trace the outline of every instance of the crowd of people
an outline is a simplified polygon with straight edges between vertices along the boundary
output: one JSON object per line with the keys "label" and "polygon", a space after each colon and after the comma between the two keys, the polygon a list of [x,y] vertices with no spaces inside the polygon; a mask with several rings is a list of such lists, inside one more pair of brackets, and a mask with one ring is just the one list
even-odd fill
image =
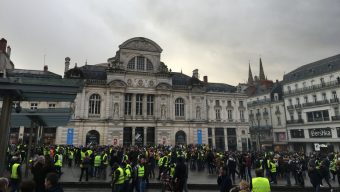
{"label": "crowd of people", "polygon": [[[7,155],[8,161],[9,183],[6,178],[0,178],[0,191],[7,191],[6,186],[10,185],[11,191],[28,191],[32,189],[37,192],[50,191],[62,191],[62,187],[58,183],[58,178],[62,177],[64,166],[80,169],[79,182],[94,180],[106,180],[109,175],[113,192],[132,191],[144,192],[148,185],[150,179],[158,179],[163,185],[163,190],[188,191],[187,184],[189,170],[193,171],[206,172],[210,175],[216,175],[220,191],[265,192],[270,190],[270,186],[277,184],[277,178],[284,178],[286,186],[291,186],[293,181],[295,185],[304,186],[307,174],[315,191],[319,192],[325,181],[331,191],[333,187],[329,181],[337,179],[340,185],[340,158],[336,153],[322,154],[315,153],[307,155],[302,153],[274,152],[233,152],[229,151],[219,152],[205,145],[171,146],[131,146],[127,147],[119,146],[60,146],[43,146],[35,147],[30,150],[31,157],[27,158],[28,148],[24,145],[13,145],[9,147]],[[23,172],[22,167],[28,161],[28,169],[33,177],[32,181],[22,179],[28,174]],[[252,175],[252,170],[255,170],[255,175]],[[237,176],[241,182],[236,182]]]}

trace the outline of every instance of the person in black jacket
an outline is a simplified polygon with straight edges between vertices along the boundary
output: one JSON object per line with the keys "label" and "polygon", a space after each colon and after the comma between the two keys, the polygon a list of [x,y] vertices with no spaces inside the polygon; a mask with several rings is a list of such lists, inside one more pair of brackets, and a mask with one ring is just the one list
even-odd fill
{"label": "person in black jacket", "polygon": [[174,175],[175,183],[177,183],[178,189],[177,191],[180,192],[184,191],[183,190],[185,181],[187,177],[187,168],[184,162],[184,158],[182,157],[178,157]]}
{"label": "person in black jacket", "polygon": [[310,179],[310,181],[313,187],[315,192],[319,192],[320,190],[320,186],[322,178],[319,172],[315,167],[311,166],[309,166],[308,171],[308,175]]}
{"label": "person in black jacket", "polygon": [[229,192],[232,187],[232,182],[230,178],[226,172],[227,168],[223,168],[221,167],[219,175],[217,181],[219,188],[220,192]]}

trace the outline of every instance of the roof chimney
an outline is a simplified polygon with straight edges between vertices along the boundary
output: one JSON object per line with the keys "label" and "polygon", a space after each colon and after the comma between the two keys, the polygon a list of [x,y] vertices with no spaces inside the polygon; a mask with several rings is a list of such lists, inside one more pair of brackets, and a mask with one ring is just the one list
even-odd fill
{"label": "roof chimney", "polygon": [[70,62],[70,58],[68,57],[66,57],[65,60],[65,68],[64,73],[66,73],[69,69]]}
{"label": "roof chimney", "polygon": [[7,40],[3,38],[0,40],[0,51],[5,53],[6,52]]}
{"label": "roof chimney", "polygon": [[8,58],[10,58],[11,52],[11,47],[9,46],[7,46],[7,52]]}
{"label": "roof chimney", "polygon": [[44,65],[44,72],[48,72],[48,65]]}
{"label": "roof chimney", "polygon": [[208,83],[208,76],[205,76],[203,77],[204,83]]}
{"label": "roof chimney", "polygon": [[199,78],[199,76],[198,69],[194,69],[196,70],[193,70],[193,77],[197,78],[198,80]]}

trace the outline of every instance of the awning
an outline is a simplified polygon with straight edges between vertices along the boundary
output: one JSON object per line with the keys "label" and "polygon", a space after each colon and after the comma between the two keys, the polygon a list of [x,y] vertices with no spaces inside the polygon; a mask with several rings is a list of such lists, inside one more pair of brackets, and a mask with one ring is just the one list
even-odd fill
{"label": "awning", "polygon": [[20,126],[31,127],[31,121],[35,122],[36,123],[41,126],[47,127],[51,127],[64,126],[68,123],[70,119],[72,114],[72,110],[69,108],[55,108],[51,109],[38,109],[34,110],[26,109],[22,109],[21,113],[12,112],[11,119],[11,127],[18,127]]}

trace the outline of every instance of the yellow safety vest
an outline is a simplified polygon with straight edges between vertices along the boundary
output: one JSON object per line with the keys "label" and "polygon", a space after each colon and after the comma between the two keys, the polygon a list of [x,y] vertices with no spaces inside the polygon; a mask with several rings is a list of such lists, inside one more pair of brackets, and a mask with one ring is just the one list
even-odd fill
{"label": "yellow safety vest", "polygon": [[57,154],[57,158],[58,158],[54,165],[57,166],[61,167],[62,165],[60,155]]}
{"label": "yellow safety vest", "polygon": [[71,150],[69,153],[69,159],[73,160],[72,159],[74,158],[74,154]]}
{"label": "yellow safety vest", "polygon": [[96,155],[94,161],[94,165],[95,167],[99,167],[101,163],[101,156],[100,155]]}
{"label": "yellow safety vest", "polygon": [[170,176],[173,177],[175,172],[175,167],[171,167],[170,170]]}
{"label": "yellow safety vest", "polygon": [[85,157],[85,152],[81,151],[81,159],[82,161]]}
{"label": "yellow safety vest", "polygon": [[163,158],[165,157],[161,157],[158,162],[158,166],[161,167],[163,163]]}
{"label": "yellow safety vest", "polygon": [[276,164],[271,162],[270,165],[271,163],[271,172],[274,173],[277,171]]}
{"label": "yellow safety vest", "polygon": [[267,178],[261,177],[257,177],[252,179],[252,192],[270,192],[271,189],[270,188],[269,180]]}
{"label": "yellow safety vest", "polygon": [[108,155],[106,153],[103,155],[103,159],[107,159],[103,162],[104,165],[108,165]]}
{"label": "yellow safety vest", "polygon": [[19,177],[17,169],[20,165],[19,163],[14,163],[12,167],[11,175],[10,178],[13,179],[18,179]]}
{"label": "yellow safety vest", "polygon": [[144,175],[144,166],[139,166],[138,169],[138,177],[143,177]]}
{"label": "yellow safety vest", "polygon": [[120,167],[119,167],[116,169],[120,172],[119,177],[115,184],[123,184],[125,180],[124,173],[123,169]]}
{"label": "yellow safety vest", "polygon": [[128,164],[125,169],[125,173],[126,173],[125,177],[125,181],[128,181],[129,180],[131,176],[131,172],[129,166],[128,168]]}

